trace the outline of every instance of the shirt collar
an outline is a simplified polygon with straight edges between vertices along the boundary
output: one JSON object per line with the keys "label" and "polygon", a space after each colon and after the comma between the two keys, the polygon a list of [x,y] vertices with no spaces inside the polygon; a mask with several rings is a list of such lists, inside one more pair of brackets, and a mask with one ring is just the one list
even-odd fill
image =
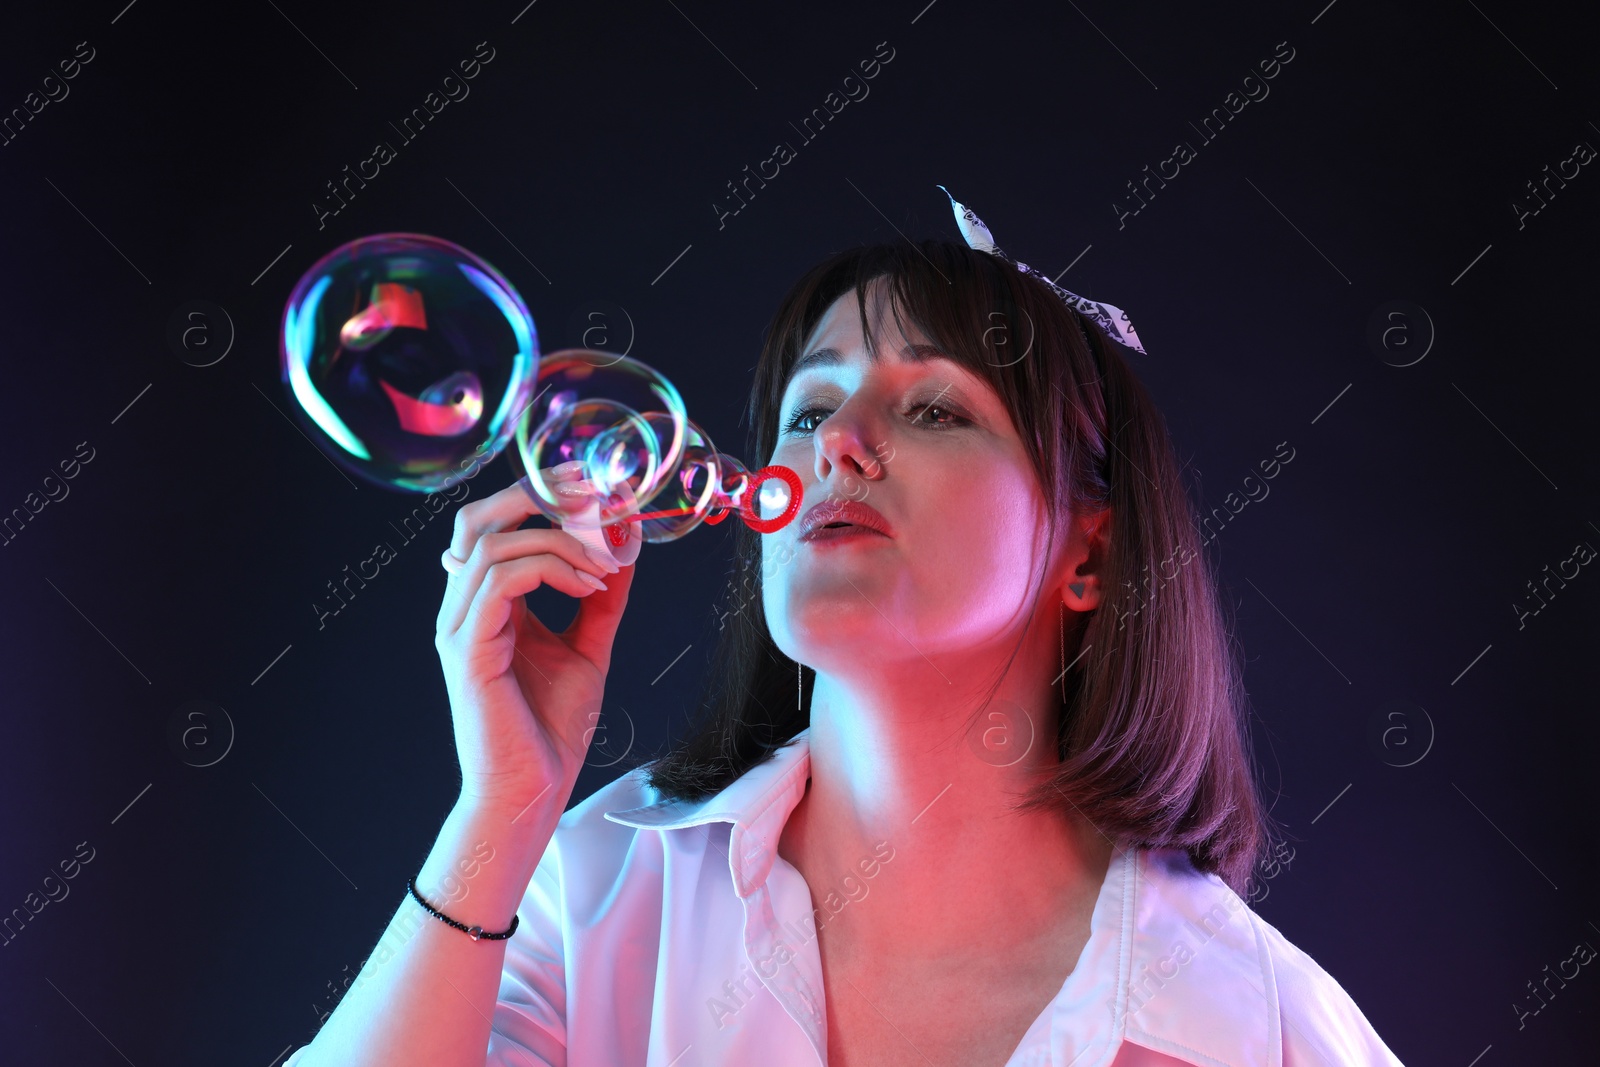
{"label": "shirt collar", "polygon": [[[1183,849],[1115,849],[1091,917],[1091,935],[1078,964],[1048,1011],[1050,1047],[1073,1049],[1077,1065],[1108,1062],[1124,1038],[1199,1066],[1282,1067],[1282,1049],[1277,984],[1265,939],[1250,908],[1215,874],[1197,872]],[[744,900],[764,883],[773,865],[782,828],[803,794],[810,775],[809,727],[717,794],[697,802],[662,800],[645,806],[602,813],[611,822],[642,829],[676,830],[729,821],[729,865],[737,895]]]}
{"label": "shirt collar", "polygon": [[1259,918],[1216,874],[1198,872],[1183,849],[1134,849],[1114,856],[1111,867],[1123,866],[1115,925],[1108,914],[1107,936],[1121,941],[1123,965],[1112,1011],[1116,1032],[1133,1041],[1195,1064],[1228,1064],[1234,1067],[1282,1067],[1282,1044],[1276,976]]}
{"label": "shirt collar", "polygon": [[744,900],[765,882],[777,855],[778,840],[787,819],[804,794],[810,774],[808,727],[762,762],[754,766],[720,792],[701,801],[662,800],[646,806],[602,813],[607,820],[634,828],[672,830],[700,826],[715,822],[730,822],[729,863],[737,895]]}

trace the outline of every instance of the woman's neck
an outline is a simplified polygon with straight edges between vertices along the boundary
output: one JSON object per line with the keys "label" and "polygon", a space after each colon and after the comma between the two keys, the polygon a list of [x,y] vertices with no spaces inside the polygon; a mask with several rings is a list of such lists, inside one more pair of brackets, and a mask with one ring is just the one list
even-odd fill
{"label": "woman's neck", "polygon": [[[809,740],[811,781],[782,833],[778,852],[799,870],[813,890],[813,905],[830,918],[821,937],[849,955],[893,951],[902,958],[932,960],[969,950],[980,956],[1027,944],[1066,914],[1083,915],[1099,894],[1112,844],[1080,815],[1056,810],[1017,813],[1012,806],[1057,765],[1055,704],[1036,720],[1003,688],[983,713],[975,716],[944,695],[871,685],[849,689],[820,674],[813,695]],[[833,916],[828,894],[850,902]],[[1026,701],[1038,709],[1041,697]]]}

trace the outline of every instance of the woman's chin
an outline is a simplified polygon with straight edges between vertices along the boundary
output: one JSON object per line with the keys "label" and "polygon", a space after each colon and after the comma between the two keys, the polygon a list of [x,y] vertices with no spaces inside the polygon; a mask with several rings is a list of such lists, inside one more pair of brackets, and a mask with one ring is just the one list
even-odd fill
{"label": "woman's chin", "polygon": [[[835,660],[841,658],[856,659],[878,655],[893,645],[904,648],[904,640],[899,634],[912,632],[915,628],[913,624],[875,606],[851,589],[849,596],[809,598],[805,608],[789,614],[789,635],[795,644],[820,658]],[[811,656],[801,655],[800,662],[813,663]]]}

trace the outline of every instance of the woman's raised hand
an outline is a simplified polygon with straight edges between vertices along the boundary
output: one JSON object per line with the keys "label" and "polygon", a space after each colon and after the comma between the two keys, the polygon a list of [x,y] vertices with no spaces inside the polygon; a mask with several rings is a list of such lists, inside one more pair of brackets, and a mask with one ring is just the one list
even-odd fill
{"label": "woman's raised hand", "polygon": [[[516,815],[541,798],[559,812],[568,799],[596,728],[615,634],[628,599],[634,568],[594,559],[574,536],[555,528],[518,529],[537,509],[520,481],[457,512],[452,543],[441,559],[450,576],[437,621],[436,642],[451,703],[457,752],[462,772],[462,801]],[[563,633],[553,633],[528,610],[523,596],[544,584],[583,600],[573,622]],[[581,510],[588,490],[574,463],[542,471],[546,483],[556,486],[563,509]]]}

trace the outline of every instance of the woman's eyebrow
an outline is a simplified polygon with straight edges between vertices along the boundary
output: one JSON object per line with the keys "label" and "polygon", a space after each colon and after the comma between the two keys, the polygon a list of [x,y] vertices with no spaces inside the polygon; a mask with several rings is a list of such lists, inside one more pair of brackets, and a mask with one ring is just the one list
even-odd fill
{"label": "woman's eyebrow", "polygon": [[[808,369],[826,366],[834,366],[844,362],[845,358],[837,349],[825,347],[812,352],[796,361],[790,372],[791,378]],[[901,359],[908,362],[925,363],[935,359],[951,359],[941,350],[932,344],[910,344],[900,350]],[[876,364],[879,360],[878,352],[872,351],[868,357],[870,362]]]}

